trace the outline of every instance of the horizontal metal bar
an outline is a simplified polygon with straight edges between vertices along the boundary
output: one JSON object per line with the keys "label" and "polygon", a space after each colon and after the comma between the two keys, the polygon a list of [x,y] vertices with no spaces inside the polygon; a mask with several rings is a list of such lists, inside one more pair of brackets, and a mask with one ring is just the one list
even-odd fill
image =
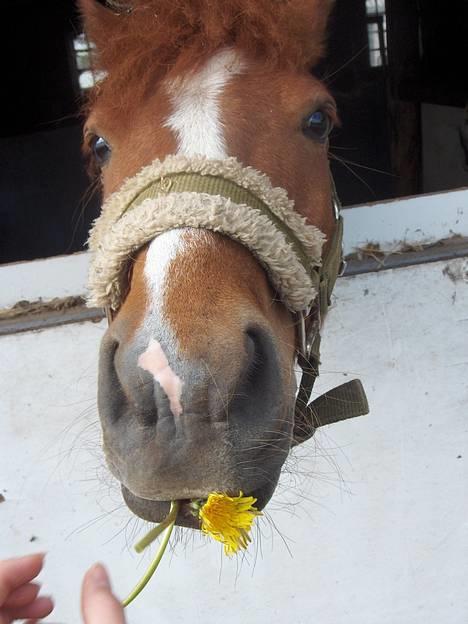
{"label": "horizontal metal bar", "polygon": [[343,277],[348,277],[373,272],[377,272],[394,269],[402,268],[424,264],[451,260],[464,257],[468,257],[468,242],[465,238],[463,241],[457,244],[453,243],[445,245],[437,245],[421,250],[390,254],[381,258],[367,257],[360,259],[351,258],[347,260],[347,265]]}
{"label": "horizontal metal bar", "polygon": [[0,320],[0,336],[5,335],[37,330],[41,330],[72,323],[87,322],[100,322],[104,317],[104,311],[99,308],[88,308],[83,306],[64,311],[52,311],[36,314],[26,314],[10,319]]}

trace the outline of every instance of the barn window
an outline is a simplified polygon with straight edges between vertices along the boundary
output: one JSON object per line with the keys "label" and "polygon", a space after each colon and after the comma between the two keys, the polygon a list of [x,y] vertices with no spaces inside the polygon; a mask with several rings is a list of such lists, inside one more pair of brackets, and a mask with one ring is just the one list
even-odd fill
{"label": "barn window", "polygon": [[78,73],[78,77],[80,88],[83,92],[93,87],[99,79],[98,73],[93,69],[92,62],[92,53],[95,46],[87,39],[86,34],[82,33],[74,38],[73,45],[76,65]]}
{"label": "barn window", "polygon": [[386,19],[385,0],[366,0],[367,29],[369,56],[369,63],[371,67],[380,67],[387,65],[387,28]]}

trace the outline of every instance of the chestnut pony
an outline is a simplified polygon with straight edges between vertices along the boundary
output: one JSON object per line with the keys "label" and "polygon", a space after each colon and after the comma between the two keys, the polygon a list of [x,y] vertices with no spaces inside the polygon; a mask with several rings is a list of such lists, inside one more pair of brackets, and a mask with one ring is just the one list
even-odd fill
{"label": "chestnut pony", "polygon": [[[263,266],[247,248],[227,236],[204,229],[185,227],[164,232],[134,252],[122,301],[113,315],[101,347],[98,401],[106,456],[111,471],[119,479],[126,504],[140,517],[159,522],[168,510],[168,501],[205,498],[211,490],[254,495],[261,509],[270,499],[293,441],[295,395],[296,319],[277,294]],[[331,240],[336,227],[327,153],[328,135],[337,117],[333,96],[309,71],[321,56],[332,0],[112,0],[106,7],[93,0],[80,0],[86,31],[96,48],[96,64],[104,77],[92,94],[85,129],[85,145],[101,175],[104,200],[147,165],[174,155],[222,161],[230,157],[267,175],[273,186],[284,188],[299,214]],[[196,523],[183,505],[177,522],[195,527]]]}

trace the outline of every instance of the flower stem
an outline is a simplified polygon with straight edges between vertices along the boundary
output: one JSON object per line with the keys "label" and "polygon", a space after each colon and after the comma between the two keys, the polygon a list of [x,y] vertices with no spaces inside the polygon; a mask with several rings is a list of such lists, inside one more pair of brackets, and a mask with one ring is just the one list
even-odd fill
{"label": "flower stem", "polygon": [[134,546],[135,551],[140,554],[148,546],[170,525],[174,523],[178,513],[179,505],[176,501],[172,501],[170,509],[169,514],[157,525],[146,534],[141,540],[137,542]]}
{"label": "flower stem", "polygon": [[176,519],[179,508],[179,501],[172,501],[169,514],[158,526],[153,529],[141,540],[135,546],[135,550],[140,553],[165,529],[167,529],[156,555],[145,574],[126,599],[122,603],[123,608],[127,606],[137,597],[147,584],[156,570],[163,556],[170,538]]}

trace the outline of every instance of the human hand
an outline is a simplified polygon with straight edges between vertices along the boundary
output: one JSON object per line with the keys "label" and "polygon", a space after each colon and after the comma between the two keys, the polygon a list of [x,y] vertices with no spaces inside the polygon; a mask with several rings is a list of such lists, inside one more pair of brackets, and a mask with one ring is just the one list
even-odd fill
{"label": "human hand", "polygon": [[54,605],[50,597],[46,596],[39,597],[40,585],[32,582],[40,572],[43,566],[44,555],[38,554],[19,558],[0,561],[0,624],[9,624],[18,619],[29,619],[30,621],[45,617],[51,613]]}
{"label": "human hand", "polygon": [[[32,582],[42,569],[44,561],[44,554],[37,554],[24,557],[0,561],[0,624],[9,624],[19,619],[26,619],[28,624],[35,624],[39,618],[44,618],[52,612],[54,605],[50,597],[46,596],[39,597],[40,585]],[[96,563],[85,575],[82,586],[81,604],[84,624],[125,624],[123,609],[119,601],[112,593],[108,576],[106,571],[102,565]]]}

